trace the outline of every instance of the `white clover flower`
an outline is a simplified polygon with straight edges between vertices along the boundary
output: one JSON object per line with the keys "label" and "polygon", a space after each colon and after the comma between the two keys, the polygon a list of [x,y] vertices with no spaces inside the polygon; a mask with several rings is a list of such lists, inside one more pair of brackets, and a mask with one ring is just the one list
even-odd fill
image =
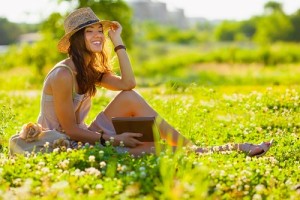
{"label": "white clover flower", "polygon": [[64,181],[55,182],[57,183],[52,184],[51,189],[56,190],[61,190],[65,188],[69,187],[69,183],[67,181],[63,180]]}
{"label": "white clover flower", "polygon": [[252,198],[252,200],[261,200],[262,198],[260,194],[254,194]]}
{"label": "white clover flower", "polygon": [[42,161],[38,163],[38,166],[42,166],[41,167],[45,166],[45,162],[42,162]]}
{"label": "white clover flower", "polygon": [[91,155],[90,157],[89,155],[89,162],[95,162],[95,156]]}
{"label": "white clover flower", "polygon": [[141,171],[145,171],[146,169],[146,168],[142,166],[138,169]]}
{"label": "white clover flower", "polygon": [[55,153],[58,153],[59,152],[59,148],[57,148],[53,149],[54,154]]}
{"label": "white clover flower", "polygon": [[103,155],[104,153],[103,149],[102,151],[101,149],[98,153],[100,154],[98,155]]}
{"label": "white clover flower", "polygon": [[99,190],[103,189],[103,185],[101,184],[97,184],[95,187],[95,189]]}
{"label": "white clover flower", "polygon": [[124,147],[125,146],[123,141],[120,141],[119,147],[120,145],[120,147]]}
{"label": "white clover flower", "polygon": [[144,171],[142,171],[141,173],[140,171],[140,176],[141,178],[145,178],[147,175],[148,174]]}
{"label": "white clover flower", "polygon": [[226,174],[227,173],[223,170],[220,170],[220,176],[225,176]]}
{"label": "white clover flower", "polygon": [[49,142],[45,142],[44,146],[45,148],[49,148]]}
{"label": "white clover flower", "polygon": [[85,174],[85,172],[80,170],[81,169],[77,169],[71,174],[78,177],[84,176]]}
{"label": "white clover flower", "polygon": [[40,170],[44,173],[45,173],[45,174],[50,172],[50,169],[48,167],[44,167]]}
{"label": "white clover flower", "polygon": [[89,167],[91,168],[86,168],[85,170],[87,174],[96,176],[100,176],[101,174],[101,172],[97,169],[93,167]]}
{"label": "white clover flower", "polygon": [[106,166],[106,162],[105,161],[101,161],[100,164],[100,168],[104,168]]}
{"label": "white clover flower", "polygon": [[136,176],[136,175],[135,171],[132,171],[128,174],[131,176]]}
{"label": "white clover flower", "polygon": [[127,168],[127,166],[126,165],[122,165],[118,163],[117,167],[117,171],[122,172],[120,173],[124,172]]}
{"label": "white clover flower", "polygon": [[265,190],[265,186],[263,184],[259,184],[255,186],[255,189],[258,194],[264,193],[262,192]]}
{"label": "white clover flower", "polygon": [[105,141],[105,145],[108,146],[110,146],[110,141]]}
{"label": "white clover flower", "polygon": [[246,159],[247,163],[248,162],[252,160],[250,156],[247,156]]}
{"label": "white clover flower", "polygon": [[67,152],[71,152],[72,150],[72,148],[67,148]]}
{"label": "white clover flower", "polygon": [[11,164],[15,164],[15,162],[16,162],[14,158],[11,158],[10,160]]}
{"label": "white clover flower", "polygon": [[114,141],[114,137],[110,137],[110,142],[113,143]]}
{"label": "white clover flower", "polygon": [[88,193],[89,196],[91,196],[95,194],[95,191],[93,190],[89,190]]}
{"label": "white clover flower", "polygon": [[228,177],[231,181],[232,180],[235,178],[235,175],[233,174],[229,174]]}
{"label": "white clover flower", "polygon": [[69,164],[69,160],[67,159],[65,160],[64,160],[58,163],[58,166],[62,169],[67,169],[67,168]]}

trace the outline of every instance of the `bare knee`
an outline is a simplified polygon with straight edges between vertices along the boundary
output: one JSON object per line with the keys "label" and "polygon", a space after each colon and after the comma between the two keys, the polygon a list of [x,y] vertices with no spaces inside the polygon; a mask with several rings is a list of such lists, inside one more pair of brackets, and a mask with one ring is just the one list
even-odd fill
{"label": "bare knee", "polygon": [[141,100],[140,94],[139,96],[134,90],[125,90],[127,91],[122,91],[118,94],[117,98],[128,105],[132,104],[136,104],[137,102]]}

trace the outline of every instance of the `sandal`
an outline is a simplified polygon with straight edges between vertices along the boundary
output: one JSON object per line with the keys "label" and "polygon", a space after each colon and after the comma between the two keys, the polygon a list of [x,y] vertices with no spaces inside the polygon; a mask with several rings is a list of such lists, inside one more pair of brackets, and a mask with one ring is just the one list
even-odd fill
{"label": "sandal", "polygon": [[[269,142],[263,142],[258,145],[254,145],[249,143],[244,143],[240,145],[239,150],[240,150],[246,153],[248,157],[249,156],[252,157],[257,156],[255,157],[260,157],[266,154],[268,150],[269,150],[273,143],[273,139]],[[256,146],[262,149],[262,152],[256,153],[258,154],[250,155],[251,151],[251,150],[254,146]]]}

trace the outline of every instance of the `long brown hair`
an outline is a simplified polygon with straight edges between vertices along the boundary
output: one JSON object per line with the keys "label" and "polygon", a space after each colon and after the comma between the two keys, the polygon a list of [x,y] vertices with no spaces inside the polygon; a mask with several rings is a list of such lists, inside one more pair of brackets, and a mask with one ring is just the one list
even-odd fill
{"label": "long brown hair", "polygon": [[79,93],[83,94],[87,93],[88,95],[93,96],[96,94],[96,83],[99,82],[104,73],[110,72],[111,69],[108,63],[108,57],[106,52],[104,49],[104,41],[103,46],[103,50],[99,53],[94,53],[90,51],[86,48],[84,36],[84,29],[82,29],[73,34],[70,38],[70,46],[68,50],[68,54],[72,59],[77,71],[76,79],[78,84],[79,89]]}

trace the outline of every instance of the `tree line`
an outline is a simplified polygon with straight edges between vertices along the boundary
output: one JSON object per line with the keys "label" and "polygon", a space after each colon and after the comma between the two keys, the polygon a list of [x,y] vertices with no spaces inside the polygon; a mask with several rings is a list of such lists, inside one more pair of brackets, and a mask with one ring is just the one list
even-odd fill
{"label": "tree line", "polygon": [[[226,20],[216,24],[212,22],[198,22],[195,26],[185,30],[181,30],[175,27],[162,25],[152,22],[145,22],[142,24],[137,25],[147,31],[142,33],[136,29],[134,34],[140,34],[140,39],[147,39],[166,42],[183,43],[189,43],[211,41],[250,41],[260,43],[265,43],[281,41],[296,42],[300,42],[300,8],[290,16],[283,11],[281,3],[269,1],[264,6],[264,13],[259,16],[254,16],[247,20],[239,21],[230,21]],[[21,24],[9,22],[6,18],[0,18],[0,45],[5,45],[17,43],[21,34],[31,32],[35,32],[39,31],[43,32],[52,33],[48,36],[58,39],[63,33],[61,19],[64,17],[58,13],[53,13],[44,21],[39,24]],[[132,11],[125,1],[121,0],[94,0],[88,1],[82,0],[78,0],[78,7],[90,6],[102,19],[112,19],[120,21],[126,29],[124,29],[124,37],[128,46],[130,46],[134,39],[133,35],[134,29],[134,19],[132,19]],[[66,2],[71,0],[62,0]],[[139,38],[135,38],[136,42]]]}

